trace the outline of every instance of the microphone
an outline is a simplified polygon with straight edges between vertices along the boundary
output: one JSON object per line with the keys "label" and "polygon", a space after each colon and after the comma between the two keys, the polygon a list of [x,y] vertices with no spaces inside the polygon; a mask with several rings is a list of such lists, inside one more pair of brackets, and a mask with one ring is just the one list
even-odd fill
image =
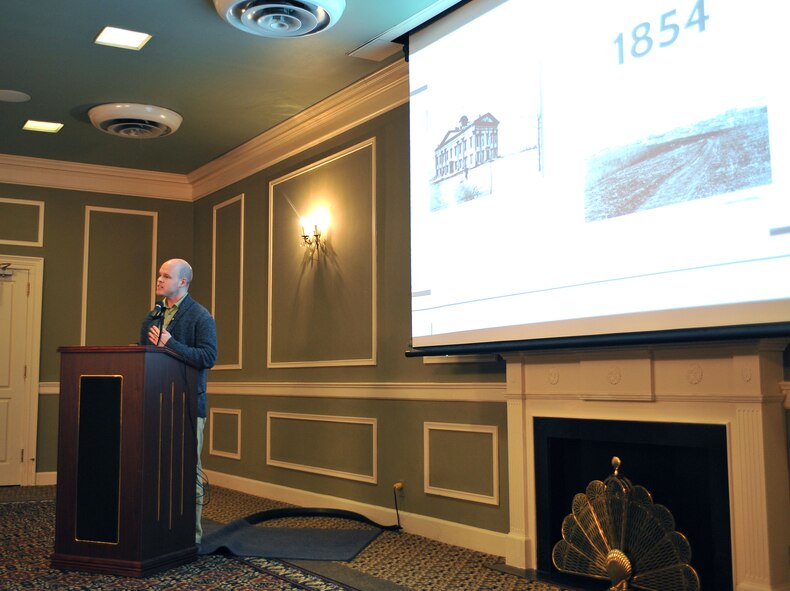
{"label": "microphone", "polygon": [[152,317],[156,319],[161,317],[164,315],[166,308],[163,300],[162,302],[157,302],[152,312]]}
{"label": "microphone", "polygon": [[159,327],[159,332],[156,343],[156,346],[158,346],[161,338],[161,334],[164,326],[165,314],[166,308],[164,299],[160,302],[156,302],[152,315],[153,319],[157,320],[157,323]]}

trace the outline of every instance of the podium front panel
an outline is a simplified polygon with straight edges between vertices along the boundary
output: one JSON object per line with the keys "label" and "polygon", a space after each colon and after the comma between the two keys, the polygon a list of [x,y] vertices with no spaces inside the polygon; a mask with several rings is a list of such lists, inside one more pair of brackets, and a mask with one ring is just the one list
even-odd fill
{"label": "podium front panel", "polygon": [[78,406],[77,487],[75,521],[77,540],[101,543],[118,544],[120,534],[120,498],[123,377],[119,375],[82,375],[80,379]]}

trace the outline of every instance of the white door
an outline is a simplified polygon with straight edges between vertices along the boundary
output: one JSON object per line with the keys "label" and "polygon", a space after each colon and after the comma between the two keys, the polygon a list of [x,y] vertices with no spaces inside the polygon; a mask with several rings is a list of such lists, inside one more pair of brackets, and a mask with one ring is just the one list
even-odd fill
{"label": "white door", "polygon": [[18,485],[23,483],[25,463],[24,454],[28,403],[25,396],[30,369],[26,367],[27,334],[29,307],[29,271],[25,269],[13,269],[10,277],[0,277],[0,485]]}

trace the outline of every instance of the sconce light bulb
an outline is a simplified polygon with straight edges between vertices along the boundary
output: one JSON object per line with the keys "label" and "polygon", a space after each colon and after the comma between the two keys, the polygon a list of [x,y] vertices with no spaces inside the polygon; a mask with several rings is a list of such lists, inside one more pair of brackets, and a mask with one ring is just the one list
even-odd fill
{"label": "sconce light bulb", "polygon": [[312,212],[311,217],[317,234],[325,234],[329,226],[330,220],[329,211],[327,207],[318,207]]}

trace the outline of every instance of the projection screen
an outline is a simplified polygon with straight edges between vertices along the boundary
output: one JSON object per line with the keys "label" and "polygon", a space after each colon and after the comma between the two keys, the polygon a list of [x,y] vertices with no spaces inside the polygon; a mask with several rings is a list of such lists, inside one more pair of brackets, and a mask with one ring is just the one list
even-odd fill
{"label": "projection screen", "polygon": [[412,347],[430,352],[432,347],[539,342],[618,335],[709,334],[790,334],[790,196],[788,192],[790,104],[781,41],[789,6],[768,0],[646,0],[547,2],[474,0],[409,36],[410,122]]}

